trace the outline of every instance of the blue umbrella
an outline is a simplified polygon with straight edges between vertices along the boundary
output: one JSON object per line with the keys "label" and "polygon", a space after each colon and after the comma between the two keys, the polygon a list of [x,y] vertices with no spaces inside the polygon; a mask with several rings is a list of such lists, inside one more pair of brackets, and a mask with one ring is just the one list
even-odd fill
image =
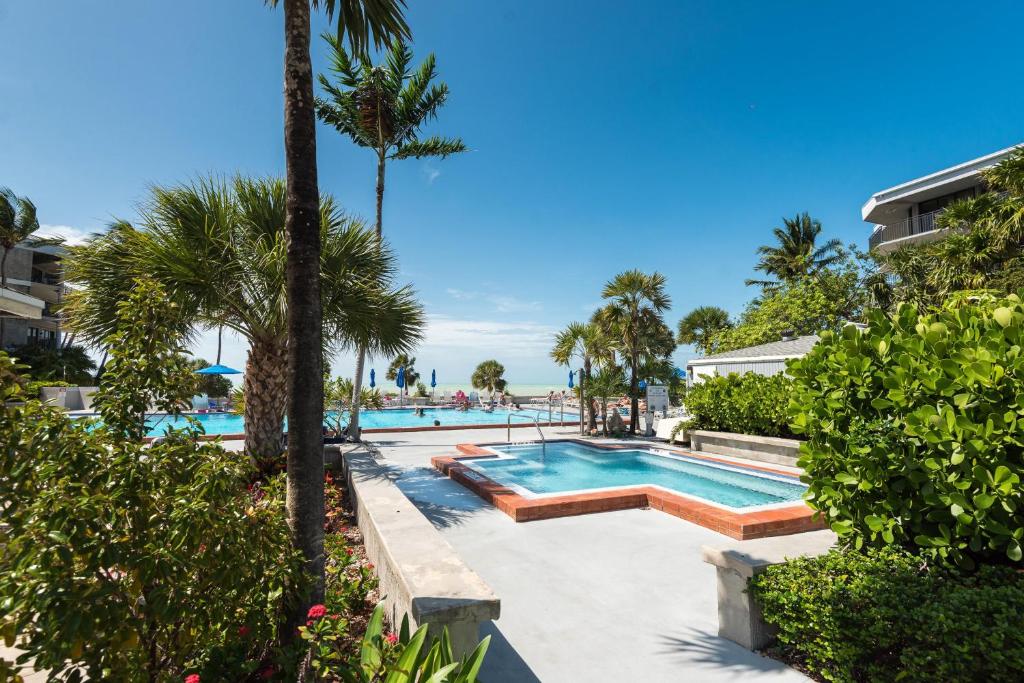
{"label": "blue umbrella", "polygon": [[369,385],[371,389],[375,387],[375,370],[371,368],[370,373],[370,378]]}
{"label": "blue umbrella", "polygon": [[640,380],[638,387],[641,390],[645,390],[647,386],[647,382],[644,380]]}
{"label": "blue umbrella", "polygon": [[405,388],[405,371],[404,367],[400,367],[397,374],[396,381],[396,385],[400,388]]}
{"label": "blue umbrella", "polygon": [[219,364],[197,370],[195,374],[212,375],[225,375],[242,374],[241,371]]}
{"label": "blue umbrella", "polygon": [[569,389],[574,387],[574,383],[573,379],[574,373],[570,369],[569,374],[568,381],[568,385]]}
{"label": "blue umbrella", "polygon": [[675,374],[677,378],[682,379],[686,379],[687,373],[686,375],[686,371],[680,368],[676,367],[675,370]]}
{"label": "blue umbrella", "polygon": [[436,370],[432,369],[431,378],[431,387],[434,388],[436,387]]}

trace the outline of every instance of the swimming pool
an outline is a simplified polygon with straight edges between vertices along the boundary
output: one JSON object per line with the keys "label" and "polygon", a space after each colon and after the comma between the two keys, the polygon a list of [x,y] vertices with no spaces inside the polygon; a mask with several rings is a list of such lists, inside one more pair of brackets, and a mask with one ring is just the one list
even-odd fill
{"label": "swimming pool", "polygon": [[[442,426],[487,425],[506,425],[509,412],[499,409],[489,412],[474,407],[466,411],[460,411],[453,408],[436,408],[426,407],[422,416],[416,416],[414,408],[402,408],[378,410],[365,410],[360,412],[360,424],[363,429],[420,428],[433,427],[436,419]],[[244,422],[242,416],[230,413],[189,414],[200,424],[207,435],[227,434],[243,434]],[[172,417],[165,415],[154,415],[147,420],[149,436],[160,436],[170,427],[184,427],[185,417]],[[512,415],[512,424],[533,424],[536,411],[522,412]],[[539,417],[541,423],[547,422],[547,411],[543,410]],[[576,415],[565,412],[566,420],[578,419]],[[554,411],[551,418],[557,422],[560,417],[559,411]]]}
{"label": "swimming pool", "polygon": [[799,502],[806,488],[796,477],[683,454],[647,449],[617,449],[597,448],[576,442],[559,441],[548,443],[545,448],[540,444],[489,447],[500,457],[460,458],[459,462],[500,484],[507,486],[528,497],[538,497],[575,492],[643,486],[655,486],[730,508],[738,509]]}

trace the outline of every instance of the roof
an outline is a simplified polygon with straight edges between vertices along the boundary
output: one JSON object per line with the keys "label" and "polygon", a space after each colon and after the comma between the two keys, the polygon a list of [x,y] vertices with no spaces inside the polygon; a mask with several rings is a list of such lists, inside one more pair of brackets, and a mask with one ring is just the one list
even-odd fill
{"label": "roof", "polygon": [[707,356],[689,361],[688,365],[700,365],[717,363],[723,361],[752,361],[778,360],[805,356],[815,345],[820,338],[816,335],[807,335],[786,341],[782,340]]}

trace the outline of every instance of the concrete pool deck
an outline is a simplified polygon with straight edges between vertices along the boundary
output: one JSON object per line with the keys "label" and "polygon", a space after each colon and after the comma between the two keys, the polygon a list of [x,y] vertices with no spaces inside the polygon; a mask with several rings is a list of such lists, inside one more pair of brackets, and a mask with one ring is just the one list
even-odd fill
{"label": "concrete pool deck", "polygon": [[[715,568],[702,561],[701,546],[729,543],[727,536],[654,510],[628,510],[518,524],[466,488],[435,471],[430,464],[431,457],[454,453],[458,443],[504,441],[505,429],[375,434],[370,442],[378,451],[396,484],[453,547],[467,565],[482,577],[502,600],[502,617],[480,629],[493,640],[480,678],[490,683],[543,681],[556,683],[582,681],[805,681],[806,677],[780,663],[760,656],[718,636]],[[543,428],[545,438],[571,438],[578,433],[574,428]]]}

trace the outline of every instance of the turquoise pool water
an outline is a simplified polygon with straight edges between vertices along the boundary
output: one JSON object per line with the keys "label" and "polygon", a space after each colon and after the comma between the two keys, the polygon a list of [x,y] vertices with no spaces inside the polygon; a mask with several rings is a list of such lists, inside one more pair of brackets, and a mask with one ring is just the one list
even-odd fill
{"label": "turquoise pool water", "polygon": [[[360,423],[362,428],[426,427],[433,426],[434,420],[438,420],[442,426],[487,424],[507,425],[508,413],[500,409],[490,413],[480,409],[471,409],[465,412],[449,408],[426,408],[422,417],[416,415],[414,409],[393,409],[360,411]],[[190,414],[201,424],[206,434],[240,434],[244,432],[243,418],[239,415],[224,413]],[[157,415],[147,420],[150,427],[148,436],[161,436],[169,426],[183,427],[186,419]],[[529,417],[522,413],[513,415],[512,423],[532,423],[536,412],[531,412]],[[547,422],[547,410],[540,414],[540,422]],[[560,413],[556,411],[551,415],[556,422],[559,418]],[[577,417],[566,412],[566,419],[571,420]]]}
{"label": "turquoise pool water", "polygon": [[767,475],[740,467],[718,466],[694,458],[661,455],[647,450],[605,450],[568,442],[550,442],[543,454],[540,444],[492,447],[509,458],[465,459],[461,461],[501,484],[519,486],[534,494],[550,494],[591,489],[623,487],[641,485],[656,485],[677,492],[735,508],[781,503],[800,500],[806,488],[795,478]]}

